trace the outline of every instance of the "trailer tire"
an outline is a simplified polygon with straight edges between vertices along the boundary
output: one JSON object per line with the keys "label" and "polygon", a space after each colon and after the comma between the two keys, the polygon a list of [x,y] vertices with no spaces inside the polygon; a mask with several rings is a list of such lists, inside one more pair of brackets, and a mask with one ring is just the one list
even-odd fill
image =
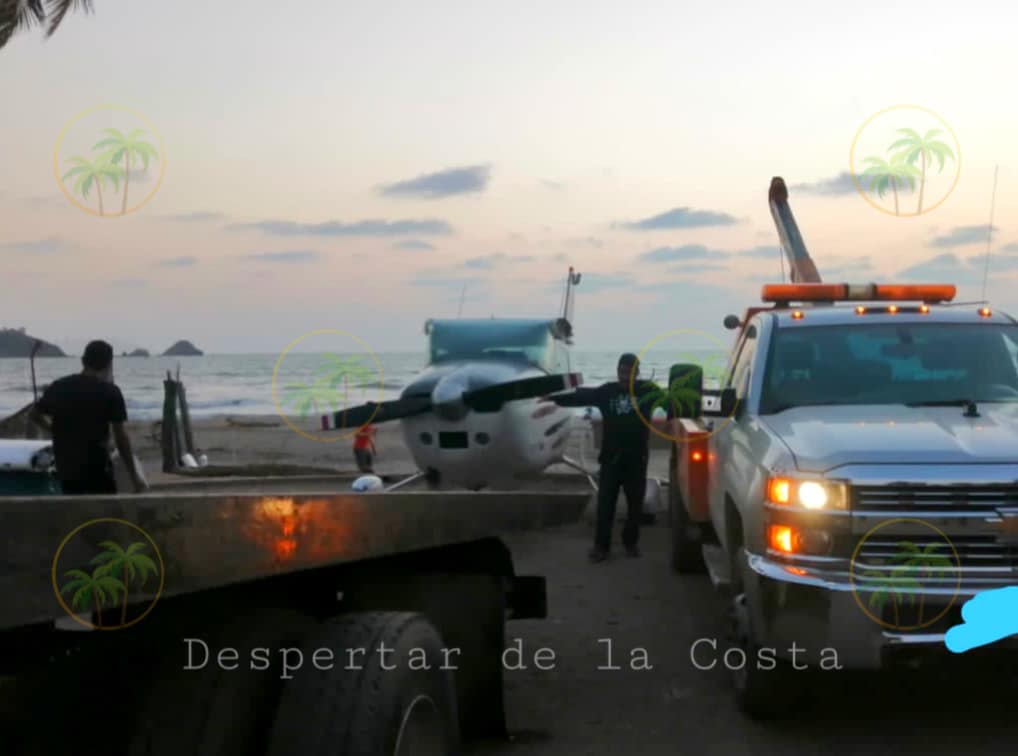
{"label": "trailer tire", "polygon": [[[192,635],[208,643],[210,651],[206,665],[198,670],[187,669],[175,653],[161,665],[144,700],[127,754],[131,756],[254,756],[260,753],[283,685],[279,668],[280,655],[275,649],[303,646],[303,638],[317,626],[316,620],[288,610],[266,610],[217,625],[210,636]],[[252,649],[269,649],[269,668],[252,670]],[[224,667],[216,649],[236,649],[240,658],[227,662],[238,666]],[[181,637],[171,637],[174,643],[181,641]]]}
{"label": "trailer tire", "polygon": [[693,528],[675,478],[675,467],[673,454],[668,494],[671,532],[671,564],[674,571],[681,574],[700,573],[707,571],[703,556],[703,541],[700,535],[692,535]]}
{"label": "trailer tire", "polygon": [[[326,648],[335,653],[331,668],[306,668],[286,684],[266,752],[270,756],[459,756],[460,741],[454,673],[444,667],[443,642],[437,630],[420,614],[401,612],[365,612],[339,616],[328,622],[309,642],[304,655],[314,654],[315,649]],[[411,669],[410,649],[422,649],[430,670]],[[394,651],[386,668],[380,652],[382,647]],[[366,650],[354,661],[348,650]]]}
{"label": "trailer tire", "polygon": [[753,719],[764,720],[780,718],[794,708],[797,699],[791,673],[792,667],[786,660],[776,659],[775,669],[759,669],[758,664],[760,648],[753,630],[745,592],[733,597],[731,608],[731,628],[734,644],[745,655],[745,662],[740,668],[732,669],[736,698],[739,708]]}

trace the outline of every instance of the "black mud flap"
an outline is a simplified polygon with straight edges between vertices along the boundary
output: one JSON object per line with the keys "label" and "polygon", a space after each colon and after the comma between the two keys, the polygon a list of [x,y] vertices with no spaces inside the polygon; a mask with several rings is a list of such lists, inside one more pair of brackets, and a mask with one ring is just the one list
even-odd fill
{"label": "black mud flap", "polygon": [[509,619],[545,619],[548,615],[546,579],[542,576],[513,576],[511,580],[508,597]]}

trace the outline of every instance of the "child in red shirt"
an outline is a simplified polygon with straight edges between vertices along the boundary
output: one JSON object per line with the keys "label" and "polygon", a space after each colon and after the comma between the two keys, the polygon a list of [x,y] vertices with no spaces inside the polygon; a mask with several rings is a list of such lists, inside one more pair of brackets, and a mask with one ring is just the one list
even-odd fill
{"label": "child in red shirt", "polygon": [[364,425],[357,432],[354,438],[353,450],[355,459],[359,470],[365,473],[373,473],[373,456],[377,454],[374,441],[375,428],[370,425]]}

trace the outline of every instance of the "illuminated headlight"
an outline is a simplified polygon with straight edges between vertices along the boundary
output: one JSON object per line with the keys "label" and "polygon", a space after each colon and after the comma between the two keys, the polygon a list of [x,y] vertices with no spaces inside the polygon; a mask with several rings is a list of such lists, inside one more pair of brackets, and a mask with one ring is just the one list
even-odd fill
{"label": "illuminated headlight", "polygon": [[801,479],[773,477],[768,480],[767,491],[767,498],[770,503],[781,506],[798,507],[810,510],[848,510],[848,498],[847,487],[843,482],[818,479]]}

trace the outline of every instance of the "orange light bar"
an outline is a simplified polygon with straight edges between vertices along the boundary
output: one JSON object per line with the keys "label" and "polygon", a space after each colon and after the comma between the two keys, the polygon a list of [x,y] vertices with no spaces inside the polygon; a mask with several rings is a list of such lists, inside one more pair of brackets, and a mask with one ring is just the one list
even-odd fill
{"label": "orange light bar", "polygon": [[873,301],[907,301],[944,302],[953,300],[956,294],[956,286],[949,284],[836,284],[809,283],[807,284],[767,284],[762,287],[762,300],[766,302],[828,302],[856,300]]}
{"label": "orange light bar", "polygon": [[766,302],[812,301],[833,301],[847,298],[847,287],[842,284],[831,284],[813,283],[811,284],[767,284],[762,287],[762,299]]}

